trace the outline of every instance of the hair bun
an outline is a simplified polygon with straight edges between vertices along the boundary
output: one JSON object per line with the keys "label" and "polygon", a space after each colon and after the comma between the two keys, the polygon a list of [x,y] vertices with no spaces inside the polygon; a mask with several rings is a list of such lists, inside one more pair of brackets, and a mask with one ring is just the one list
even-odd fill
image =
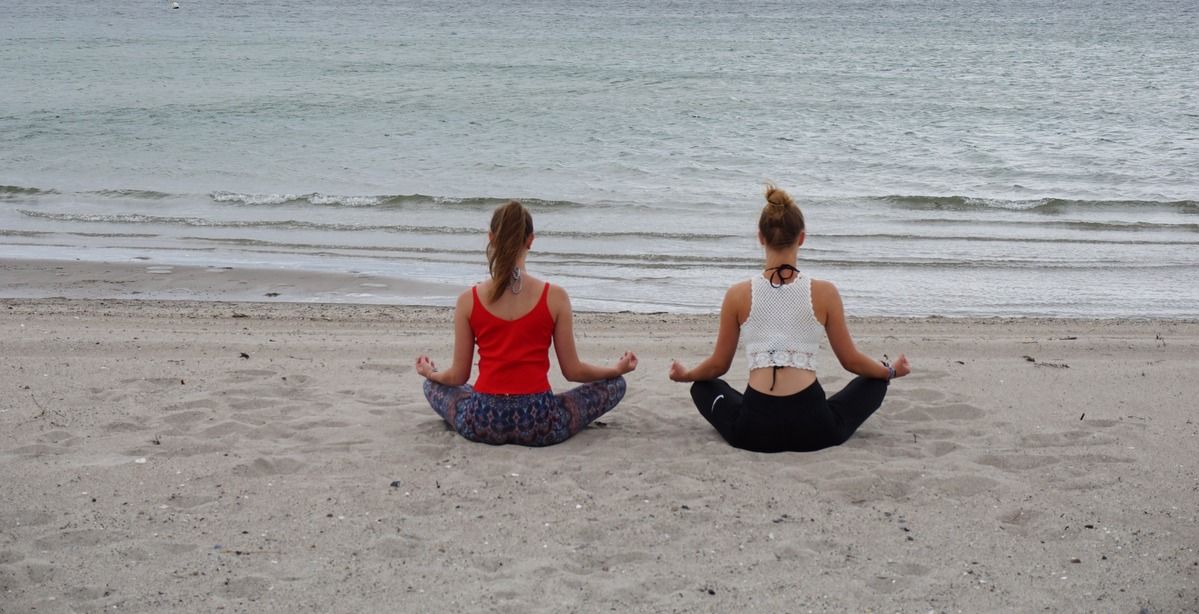
{"label": "hair bun", "polygon": [[794,206],[794,202],[786,191],[772,184],[768,184],[765,191],[765,195],[768,205],[776,207],[785,208]]}

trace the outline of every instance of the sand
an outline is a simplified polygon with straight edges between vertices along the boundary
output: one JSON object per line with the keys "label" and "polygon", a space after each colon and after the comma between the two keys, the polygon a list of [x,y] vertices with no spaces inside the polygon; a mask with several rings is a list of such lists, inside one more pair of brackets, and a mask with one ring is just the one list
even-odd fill
{"label": "sand", "polygon": [[[851,329],[865,352],[909,355],[916,371],[894,384],[882,409],[845,446],[815,453],[756,454],[729,448],[690,405],[686,387],[665,377],[671,357],[694,363],[710,350],[717,322],[711,316],[578,314],[579,351],[592,362],[609,362],[629,348],[642,358],[620,407],[565,444],[542,449],[474,444],[456,435],[427,407],[411,362],[421,352],[449,361],[451,314],[446,309],[360,305],[39,299],[0,299],[0,612],[380,612],[1011,611],[1179,612],[1199,610],[1199,414],[1199,322],[909,319],[852,320]],[[820,379],[831,389],[849,379],[826,352]],[[745,380],[740,355],[729,381],[740,388]]]}

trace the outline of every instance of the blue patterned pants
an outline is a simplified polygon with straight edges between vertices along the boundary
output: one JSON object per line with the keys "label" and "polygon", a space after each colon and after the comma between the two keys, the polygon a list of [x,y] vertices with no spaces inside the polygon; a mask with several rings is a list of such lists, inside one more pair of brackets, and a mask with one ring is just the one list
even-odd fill
{"label": "blue patterned pants", "polygon": [[550,392],[519,395],[497,395],[476,392],[470,385],[452,387],[425,380],[424,393],[433,409],[457,432],[469,440],[496,445],[508,443],[529,446],[546,446],[562,442],[580,431],[597,418],[615,407],[626,393],[626,383],[623,376],[582,385],[561,394]]}

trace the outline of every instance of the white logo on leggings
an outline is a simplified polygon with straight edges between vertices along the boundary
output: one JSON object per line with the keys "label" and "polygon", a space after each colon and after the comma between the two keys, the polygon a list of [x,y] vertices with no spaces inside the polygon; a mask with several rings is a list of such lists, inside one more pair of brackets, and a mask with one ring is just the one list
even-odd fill
{"label": "white logo on leggings", "polygon": [[716,397],[713,402],[710,411],[713,412],[715,411],[716,405],[720,400],[724,398],[724,394],[721,394]]}

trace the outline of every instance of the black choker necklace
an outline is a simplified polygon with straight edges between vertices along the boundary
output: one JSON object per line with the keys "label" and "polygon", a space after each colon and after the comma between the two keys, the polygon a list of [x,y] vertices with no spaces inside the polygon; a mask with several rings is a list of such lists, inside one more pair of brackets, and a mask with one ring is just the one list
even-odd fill
{"label": "black choker necklace", "polygon": [[765,272],[770,272],[769,281],[772,288],[780,288],[796,276],[800,272],[797,268],[789,264],[783,264],[778,266],[766,269]]}

